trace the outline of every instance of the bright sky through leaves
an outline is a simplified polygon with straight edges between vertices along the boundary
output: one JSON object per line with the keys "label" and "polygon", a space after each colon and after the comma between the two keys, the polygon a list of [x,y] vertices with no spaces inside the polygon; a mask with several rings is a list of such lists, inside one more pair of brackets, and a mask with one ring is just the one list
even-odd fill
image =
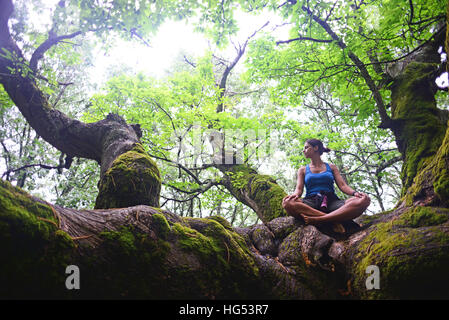
{"label": "bright sky through leaves", "polygon": [[[213,46],[204,34],[199,33],[194,31],[194,26],[184,21],[168,21],[159,28],[155,36],[148,39],[148,45],[136,38],[132,41],[119,40],[106,54],[100,53],[96,56],[95,65],[92,75],[96,83],[105,81],[108,76],[108,70],[115,67],[124,66],[128,67],[137,72],[141,72],[158,77],[163,77],[180,53],[196,56],[201,56],[208,49],[214,50]],[[267,12],[256,16],[242,13],[236,14],[240,28],[238,34],[231,39],[236,45],[243,42],[257,30],[261,28],[268,20],[269,22],[263,30],[268,31],[276,30],[275,33],[282,39],[288,37],[288,25],[281,26],[282,22],[280,18],[271,13]],[[220,54],[226,58],[232,60],[236,53],[233,44],[229,44]]]}

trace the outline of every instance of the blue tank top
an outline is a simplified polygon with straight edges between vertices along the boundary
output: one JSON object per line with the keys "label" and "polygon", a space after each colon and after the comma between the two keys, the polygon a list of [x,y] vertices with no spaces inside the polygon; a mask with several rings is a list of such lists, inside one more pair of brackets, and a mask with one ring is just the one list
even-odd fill
{"label": "blue tank top", "polygon": [[327,192],[334,192],[334,178],[333,173],[329,165],[330,164],[325,163],[326,167],[326,171],[319,173],[312,173],[310,170],[309,165],[306,166],[305,181],[306,193],[306,197],[319,193],[322,191]]}

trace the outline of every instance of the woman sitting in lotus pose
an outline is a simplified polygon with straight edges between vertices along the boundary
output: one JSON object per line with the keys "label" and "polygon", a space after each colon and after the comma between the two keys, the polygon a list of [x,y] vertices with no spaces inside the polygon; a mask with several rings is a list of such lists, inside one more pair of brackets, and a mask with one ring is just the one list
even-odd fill
{"label": "woman sitting in lotus pose", "polygon": [[[310,139],[305,142],[303,152],[305,157],[310,159],[312,163],[298,169],[297,185],[294,193],[285,197],[282,204],[288,214],[297,218],[302,217],[306,224],[316,225],[326,222],[333,223],[335,232],[345,232],[340,222],[351,220],[359,216],[366,210],[370,203],[370,199],[368,195],[364,193],[355,191],[346,183],[336,166],[332,164],[324,163],[321,158],[322,153],[331,151],[324,147],[322,141],[315,139]],[[334,180],[341,192],[353,196],[345,201],[338,198],[334,191]],[[304,186],[306,187],[306,196],[301,200]]]}

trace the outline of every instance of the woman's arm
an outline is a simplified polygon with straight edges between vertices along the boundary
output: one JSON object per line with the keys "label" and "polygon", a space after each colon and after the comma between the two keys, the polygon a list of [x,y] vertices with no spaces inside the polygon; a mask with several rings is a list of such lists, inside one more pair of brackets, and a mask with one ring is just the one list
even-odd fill
{"label": "woman's arm", "polygon": [[294,193],[299,199],[302,195],[304,187],[305,175],[305,167],[300,167],[298,170],[297,179],[297,183],[296,188]]}
{"label": "woman's arm", "polygon": [[334,177],[336,183],[339,189],[344,193],[348,195],[354,196],[356,192],[349,186],[341,175],[337,166],[333,164],[330,164]]}
{"label": "woman's arm", "polygon": [[283,202],[289,201],[292,200],[300,199],[302,195],[304,186],[305,168],[306,167],[302,167],[298,169],[297,180],[297,184],[294,193],[285,197],[284,196]]}

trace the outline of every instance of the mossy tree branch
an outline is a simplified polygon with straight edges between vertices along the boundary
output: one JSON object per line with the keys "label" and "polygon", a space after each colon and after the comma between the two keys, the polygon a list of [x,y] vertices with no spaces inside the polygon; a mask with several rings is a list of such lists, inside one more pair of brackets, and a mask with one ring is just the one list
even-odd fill
{"label": "mossy tree branch", "polygon": [[[421,207],[405,208],[388,213],[370,217],[358,222],[363,226],[339,237],[322,227],[307,226],[292,217],[278,217],[266,223],[246,228],[233,228],[222,217],[194,218],[183,218],[166,211],[147,206],[136,206],[122,209],[76,210],[55,206],[33,197],[5,182],[0,182],[0,298],[14,298],[103,299],[107,298],[136,299],[293,299],[448,298],[449,236],[449,210],[445,209]],[[70,265],[79,266],[81,286],[79,290],[67,290],[65,268]],[[380,268],[380,290],[367,290],[365,283],[367,278],[366,267],[374,264]]]}
{"label": "mossy tree branch", "polygon": [[[15,104],[31,127],[47,142],[71,158],[78,157],[96,160],[100,165],[100,180],[99,185],[100,193],[97,200],[97,207],[125,206],[130,205],[145,204],[159,207],[160,178],[157,166],[143,150],[139,149],[141,156],[132,158],[128,157],[127,163],[129,167],[120,166],[116,160],[122,155],[127,154],[139,147],[141,132],[138,126],[128,125],[124,119],[117,115],[111,114],[103,120],[93,123],[86,123],[70,118],[60,111],[53,108],[46,97],[37,84],[35,71],[37,62],[45,52],[47,47],[56,43],[64,37],[52,39],[40,46],[32,57],[32,61],[28,62],[20,49],[11,36],[8,26],[8,22],[14,9],[11,0],[0,0],[0,82],[11,99]],[[134,177],[130,179],[129,170],[130,166],[136,169],[133,173],[148,183],[143,189],[146,195],[142,196],[142,191],[137,189]],[[104,185],[107,181],[111,170],[115,172],[122,171],[117,177],[121,177],[118,188]],[[118,190],[127,201],[110,203],[104,199],[110,199],[117,195]],[[77,36],[77,32],[69,36]],[[132,163],[135,158],[137,163]],[[129,192],[124,194],[124,189]]]}
{"label": "mossy tree branch", "polygon": [[236,199],[253,209],[261,221],[265,223],[279,217],[286,216],[287,214],[282,206],[282,199],[287,195],[271,176],[259,174],[257,171],[246,164],[233,164],[229,165],[223,164],[216,164],[216,166],[223,174],[222,183]]}

